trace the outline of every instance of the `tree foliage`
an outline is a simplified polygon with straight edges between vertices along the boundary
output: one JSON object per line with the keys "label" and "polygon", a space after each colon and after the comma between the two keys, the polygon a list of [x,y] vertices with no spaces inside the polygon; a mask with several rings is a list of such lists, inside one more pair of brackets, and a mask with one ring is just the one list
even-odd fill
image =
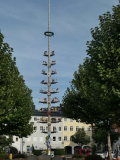
{"label": "tree foliage", "polygon": [[72,140],[74,143],[78,143],[77,144],[82,146],[88,144],[90,142],[89,138],[86,134],[83,128],[79,128],[77,132],[73,135],[72,136]]}
{"label": "tree foliage", "polygon": [[[106,131],[104,130],[100,130],[102,129],[95,128],[93,132],[93,136],[92,136],[95,143],[99,144],[103,143],[105,146],[105,151],[107,148],[108,143]],[[113,143],[115,143],[118,139],[119,141],[119,136],[120,136],[119,132],[117,132],[111,131],[110,134],[111,145],[113,145]]]}
{"label": "tree foliage", "polygon": [[[91,30],[92,40],[87,42],[87,55],[90,56],[85,58],[83,65],[79,65],[79,69],[74,74],[74,78],[71,82],[71,86],[67,90],[63,98],[62,109],[63,115],[67,117],[76,119],[80,119],[80,121],[92,124],[94,123],[96,127],[105,131],[107,135],[109,153],[111,153],[110,134],[111,128],[114,123],[120,126],[120,122],[119,118],[120,112],[120,85],[119,81],[120,77],[120,23],[120,5],[116,5],[118,6],[113,6],[113,13],[108,12],[99,17],[100,22],[98,26]],[[112,159],[111,154],[109,154],[109,159]]]}
{"label": "tree foliage", "polygon": [[29,124],[29,120],[31,119],[33,102],[31,96],[32,90],[29,89],[25,84],[23,80],[23,76],[21,76],[19,71],[16,65],[16,57],[12,58],[12,54],[13,50],[14,49],[10,48],[8,44],[3,42],[4,37],[2,33],[0,32],[0,80],[0,128],[0,135],[11,135],[26,136],[32,133],[33,129],[33,128],[32,124]]}
{"label": "tree foliage", "polygon": [[0,135],[0,154],[2,152],[4,147],[11,145],[13,142],[13,141],[12,137],[7,137],[2,135],[1,137]]}

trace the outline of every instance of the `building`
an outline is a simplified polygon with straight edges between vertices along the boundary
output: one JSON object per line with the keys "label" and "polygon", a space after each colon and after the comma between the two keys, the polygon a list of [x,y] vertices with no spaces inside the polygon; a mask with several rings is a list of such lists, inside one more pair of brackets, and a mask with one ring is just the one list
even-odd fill
{"label": "building", "polygon": [[[80,148],[81,147],[73,142],[72,141],[71,137],[79,128],[83,128],[88,136],[91,142],[92,132],[90,126],[90,124],[88,124],[82,123],[77,120],[70,119],[62,116],[60,109],[60,107],[51,107],[51,136],[50,134],[51,142],[51,150],[60,149],[66,148],[65,149],[66,154],[74,154],[76,148]],[[22,154],[24,152],[26,153],[30,153],[31,151],[31,149],[34,145],[34,149],[41,150],[46,150],[47,148],[46,140],[46,136],[48,136],[48,127],[47,123],[48,121],[47,108],[42,108],[39,110],[34,110],[34,112],[31,118],[30,122],[33,122],[34,126],[34,133],[29,136],[26,139],[25,137],[21,138],[17,137],[18,136],[13,136],[13,141],[16,142],[11,145],[19,150]],[[89,148],[91,147],[89,143],[88,145],[81,146],[84,148]]]}
{"label": "building", "polygon": [[[48,126],[47,124],[48,120],[47,109],[42,109],[40,110],[35,110],[31,118],[30,122],[33,122],[34,126],[34,131],[31,135],[26,138],[25,137],[21,138],[17,137],[18,136],[13,136],[13,141],[16,142],[11,145],[19,150],[22,154],[24,152],[26,153],[30,153],[31,151],[31,149],[34,145],[34,149],[41,150],[45,150],[47,149],[47,145],[46,136],[48,136]],[[50,134],[51,142],[51,150],[58,149],[62,149],[64,148],[63,143],[63,128],[62,115],[53,107],[52,106],[53,110],[51,113],[51,136]]]}
{"label": "building", "polygon": [[[113,143],[112,149],[113,151],[118,149],[119,151],[120,149],[120,137],[119,135],[119,140],[115,142],[117,143]],[[116,124],[113,124],[113,131],[115,132],[119,132],[120,135],[120,127],[117,127]]]}
{"label": "building", "polygon": [[[92,132],[90,126],[90,124],[88,124],[82,123],[77,120],[75,120],[67,118],[64,117],[63,120],[63,140],[66,154],[73,154],[75,153],[75,149],[77,148],[81,148],[80,147],[79,145],[74,143],[74,141],[73,143],[71,137],[74,133],[75,135],[76,130],[77,132],[79,128],[83,128],[86,133],[89,137],[89,138],[91,142]],[[85,145],[81,147],[88,149],[86,148],[91,148],[90,144],[89,145]]]}

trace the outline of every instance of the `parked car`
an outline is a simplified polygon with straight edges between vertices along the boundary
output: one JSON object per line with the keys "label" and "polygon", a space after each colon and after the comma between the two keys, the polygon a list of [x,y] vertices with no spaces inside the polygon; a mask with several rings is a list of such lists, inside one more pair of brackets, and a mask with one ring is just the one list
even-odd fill
{"label": "parked car", "polygon": [[94,154],[101,156],[104,160],[106,156],[106,152],[99,151]]}
{"label": "parked car", "polygon": [[[113,150],[112,153],[112,159],[116,159],[116,154]],[[106,153],[106,157],[108,157],[108,151],[104,152]]]}
{"label": "parked car", "polygon": [[[94,154],[99,155],[104,159],[108,157],[108,151],[103,152],[101,151],[97,152]],[[112,152],[112,159],[116,159],[115,156],[115,152],[113,150]]]}
{"label": "parked car", "polygon": [[89,149],[76,149],[76,153],[80,154],[81,155],[87,155],[85,156],[90,155],[91,155],[91,152],[93,152]]}

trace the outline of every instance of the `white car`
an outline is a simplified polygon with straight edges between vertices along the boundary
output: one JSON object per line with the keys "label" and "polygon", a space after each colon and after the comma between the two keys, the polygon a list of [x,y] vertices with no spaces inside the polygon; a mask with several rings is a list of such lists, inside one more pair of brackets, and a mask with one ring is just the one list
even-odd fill
{"label": "white car", "polygon": [[[115,159],[117,158],[115,157],[116,155],[114,151],[110,152],[112,153],[112,158]],[[108,151],[104,152],[106,153],[106,157],[108,157]]]}
{"label": "white car", "polygon": [[101,151],[97,152],[94,154],[101,156],[104,160],[106,156],[106,152],[101,152],[103,151],[99,152]]}

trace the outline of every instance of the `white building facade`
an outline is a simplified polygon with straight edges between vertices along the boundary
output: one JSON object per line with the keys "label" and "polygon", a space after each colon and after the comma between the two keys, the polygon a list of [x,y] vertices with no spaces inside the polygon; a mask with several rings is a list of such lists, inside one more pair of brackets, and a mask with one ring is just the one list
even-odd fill
{"label": "white building facade", "polygon": [[[33,122],[34,126],[34,131],[31,135],[26,138],[25,137],[21,138],[17,137],[18,136],[13,136],[13,141],[16,142],[11,145],[16,148],[17,148],[18,152],[20,151],[21,153],[25,152],[26,153],[30,153],[31,151],[31,149],[34,145],[34,149],[39,150],[46,150],[47,148],[47,143],[49,143],[50,142],[46,142],[46,136],[48,136],[48,123],[47,125],[48,119],[47,112],[41,112],[37,110],[35,110],[32,117],[31,118],[30,122]],[[51,112],[51,132],[50,136],[51,140],[50,144],[51,146],[51,150],[54,149],[62,149],[64,148],[63,141],[63,128],[62,115],[58,112]]]}

